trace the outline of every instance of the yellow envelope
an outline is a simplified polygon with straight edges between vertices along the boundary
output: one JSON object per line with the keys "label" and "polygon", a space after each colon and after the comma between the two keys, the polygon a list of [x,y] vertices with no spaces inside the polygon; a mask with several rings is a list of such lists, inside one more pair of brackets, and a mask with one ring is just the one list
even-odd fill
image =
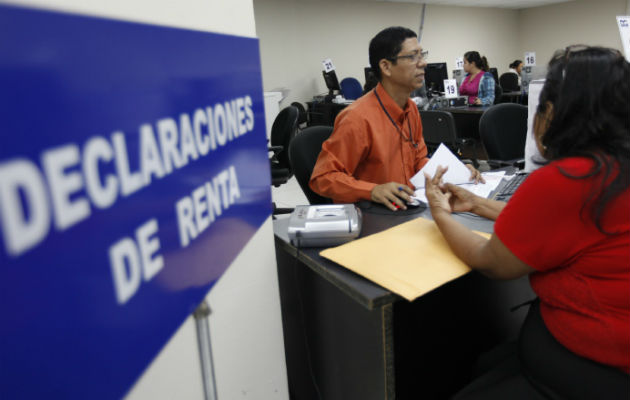
{"label": "yellow envelope", "polygon": [[[451,250],[434,221],[418,218],[379,233],[356,240],[334,248],[323,250],[320,255],[337,263],[411,301],[420,296],[470,271],[469,267],[464,264]],[[479,235],[489,239],[490,234],[475,231]]]}

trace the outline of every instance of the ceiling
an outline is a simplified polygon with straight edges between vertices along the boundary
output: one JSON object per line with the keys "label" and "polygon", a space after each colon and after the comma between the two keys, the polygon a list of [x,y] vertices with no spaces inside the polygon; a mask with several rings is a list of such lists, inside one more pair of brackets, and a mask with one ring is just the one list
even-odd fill
{"label": "ceiling", "polygon": [[535,7],[559,3],[569,2],[574,0],[374,0],[380,2],[397,2],[423,4],[421,3],[449,6],[485,7],[498,8],[519,9]]}

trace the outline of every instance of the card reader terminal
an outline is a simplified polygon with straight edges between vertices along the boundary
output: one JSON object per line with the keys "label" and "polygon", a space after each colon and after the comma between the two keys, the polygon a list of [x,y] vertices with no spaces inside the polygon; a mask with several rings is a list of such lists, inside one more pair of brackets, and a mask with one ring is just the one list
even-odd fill
{"label": "card reader terminal", "polygon": [[334,205],[326,205],[296,206],[289,219],[288,235],[292,244],[299,247],[325,247],[339,245],[354,239],[360,234],[362,221],[362,215],[360,210],[354,204],[336,204]]}

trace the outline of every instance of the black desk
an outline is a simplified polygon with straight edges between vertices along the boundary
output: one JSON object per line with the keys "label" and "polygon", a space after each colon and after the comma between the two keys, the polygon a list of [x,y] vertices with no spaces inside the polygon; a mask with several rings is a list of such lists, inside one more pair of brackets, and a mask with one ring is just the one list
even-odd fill
{"label": "black desk", "polygon": [[307,103],[307,120],[308,126],[322,125],[333,126],[336,117],[341,110],[348,106],[348,104],[341,104],[329,102],[314,102],[312,101]]}
{"label": "black desk", "polygon": [[[526,312],[523,308],[512,314],[508,308],[534,298],[526,278],[508,282],[495,282],[473,272],[457,279],[411,302],[318,255],[320,248],[297,249],[288,242],[287,218],[274,221],[274,228],[289,388],[292,399],[318,399],[315,383],[324,399],[438,399],[447,398],[470,381],[474,362],[479,354],[516,335]],[[430,216],[427,210],[419,214],[403,216],[364,213],[362,236],[372,234],[420,216]],[[493,222],[475,217],[457,217],[473,229],[490,231]]]}
{"label": "black desk", "polygon": [[522,101],[522,95],[523,95],[521,91],[510,91],[506,92],[503,92],[500,101],[502,103],[512,103],[523,104]]}

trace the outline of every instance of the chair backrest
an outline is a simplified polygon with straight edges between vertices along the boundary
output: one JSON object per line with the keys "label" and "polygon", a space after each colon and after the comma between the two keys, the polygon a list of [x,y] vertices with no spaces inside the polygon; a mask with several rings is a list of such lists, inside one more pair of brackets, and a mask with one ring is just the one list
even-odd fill
{"label": "chair backrest", "polygon": [[527,124],[528,110],[526,106],[513,103],[504,103],[493,106],[483,113],[480,119],[479,126],[479,130],[482,141],[489,158],[496,160],[512,160],[524,157],[524,151],[527,129]]}
{"label": "chair backrest", "polygon": [[499,83],[499,77],[497,68],[493,67],[492,67],[488,69],[488,73],[489,72],[492,74],[495,81],[495,83]]}
{"label": "chair backrest", "polygon": [[310,178],[321,149],[323,143],[331,135],[333,128],[329,126],[313,126],[305,129],[297,135],[291,143],[289,149],[289,154],[295,176],[310,204],[324,204],[333,203],[330,199],[321,196],[314,192],[309,186]]}
{"label": "chair backrest", "polygon": [[298,109],[298,124],[299,126],[307,123],[308,118],[307,117],[307,113],[305,108],[303,104],[299,102],[294,102],[290,104]]}
{"label": "chair backrest", "polygon": [[495,83],[495,96],[493,104],[496,104],[494,105],[501,103],[502,93],[503,95],[503,90],[502,86],[498,83]]}
{"label": "chair backrest", "polygon": [[507,72],[502,74],[499,79],[499,83],[506,92],[511,91],[519,91],[518,78],[517,74],[511,72]]}
{"label": "chair backrest", "polygon": [[359,81],[355,78],[351,77],[347,77],[342,80],[340,84],[342,94],[345,99],[353,100],[357,99],[363,95],[363,89]]}
{"label": "chair backrest", "polygon": [[275,156],[278,162],[278,166],[282,168],[286,168],[290,170],[291,166],[289,160],[288,151],[289,145],[295,136],[298,126],[298,119],[299,113],[297,108],[293,106],[288,106],[279,112],[274,121],[271,131],[271,146],[281,146],[284,148]]}
{"label": "chair backrest", "polygon": [[439,110],[420,110],[420,114],[423,128],[423,137],[429,151],[429,156],[436,150],[440,143],[444,143],[448,147],[455,153],[457,152],[457,146],[456,142],[457,136],[457,132],[455,122],[453,116],[450,112]]}

